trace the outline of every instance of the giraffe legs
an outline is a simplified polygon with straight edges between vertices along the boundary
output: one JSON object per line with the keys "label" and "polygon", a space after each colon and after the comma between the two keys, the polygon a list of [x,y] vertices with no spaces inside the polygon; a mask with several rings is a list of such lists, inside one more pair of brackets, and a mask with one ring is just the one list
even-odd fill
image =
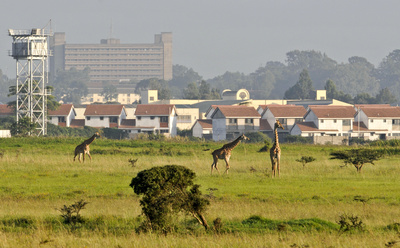
{"label": "giraffe legs", "polygon": [[225,173],[228,174],[228,170],[230,169],[229,162],[229,156],[226,156],[224,160],[225,160],[226,166],[226,168]]}
{"label": "giraffe legs", "polygon": [[218,159],[219,158],[214,158],[214,161],[211,166],[211,175],[214,168],[218,171],[219,175],[220,173],[217,167]]}

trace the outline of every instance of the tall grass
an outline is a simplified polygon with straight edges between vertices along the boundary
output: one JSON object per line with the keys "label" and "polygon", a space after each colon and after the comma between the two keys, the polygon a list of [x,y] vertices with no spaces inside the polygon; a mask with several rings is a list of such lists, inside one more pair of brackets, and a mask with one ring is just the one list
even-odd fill
{"label": "tall grass", "polygon": [[[232,151],[229,174],[223,174],[226,165],[221,159],[218,166],[221,173],[210,174],[212,160],[211,151],[221,147],[223,143],[164,140],[160,141],[112,140],[98,139],[91,146],[92,162],[72,162],[74,147],[81,142],[83,138],[13,138],[0,140],[0,179],[0,247],[36,247],[43,243],[58,247],[127,247],[155,247],[160,246],[189,247],[290,247],[383,247],[385,243],[396,239],[396,229],[387,227],[399,223],[400,189],[398,155],[387,155],[374,165],[367,164],[359,174],[351,165],[346,166],[339,161],[329,159],[330,152],[348,147],[282,144],[281,174],[279,178],[271,178],[271,166],[267,152],[258,152],[264,144],[242,143]],[[140,170],[168,164],[184,165],[196,173],[196,183],[201,185],[202,192],[211,202],[206,217],[210,223],[217,218],[222,218],[222,232],[218,235],[206,233],[187,216],[181,216],[176,220],[180,230],[166,237],[155,234],[136,234],[135,229],[140,221],[138,217],[141,212],[139,199],[128,185]],[[81,199],[90,202],[81,213],[87,221],[80,226],[71,227],[62,223],[58,208]],[[337,220],[341,214],[352,214],[360,217],[366,225],[366,233],[338,234]],[[304,166],[295,160],[305,155],[313,157],[317,160]],[[127,161],[132,158],[139,159],[134,167]]]}

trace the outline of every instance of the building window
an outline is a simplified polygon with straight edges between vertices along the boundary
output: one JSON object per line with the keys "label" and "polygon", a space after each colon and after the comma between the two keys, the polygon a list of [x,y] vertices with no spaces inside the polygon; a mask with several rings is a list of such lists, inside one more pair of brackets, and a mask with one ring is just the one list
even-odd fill
{"label": "building window", "polygon": [[141,120],[141,116],[137,116],[137,120]]}
{"label": "building window", "polygon": [[91,117],[86,117],[87,120],[90,121]]}
{"label": "building window", "polygon": [[154,97],[152,95],[150,98],[150,101],[154,101]]}
{"label": "building window", "polygon": [[169,133],[169,130],[162,129],[161,131],[160,129],[160,133]]}
{"label": "building window", "polygon": [[229,119],[229,124],[237,124],[237,119]]}
{"label": "building window", "polygon": [[372,119],[369,121],[372,123],[375,121]]}
{"label": "building window", "polygon": [[191,121],[191,116],[189,115],[179,115],[177,118],[177,122],[182,123],[190,123]]}
{"label": "building window", "polygon": [[65,117],[58,117],[58,122],[65,122]]}
{"label": "building window", "polygon": [[155,116],[151,116],[150,119],[153,120],[155,119]]}
{"label": "building window", "polygon": [[324,120],[320,120],[320,123],[324,123]]}
{"label": "building window", "polygon": [[118,123],[118,117],[110,117],[109,119],[110,123]]}
{"label": "building window", "polygon": [[386,123],[386,119],[383,119],[383,122]]}
{"label": "building window", "polygon": [[287,119],[285,118],[279,118],[278,120],[281,124],[286,125],[287,123]]}
{"label": "building window", "polygon": [[101,115],[100,120],[103,121],[104,119],[103,115],[102,117]]}
{"label": "building window", "polygon": [[165,123],[168,122],[168,117],[167,116],[164,116],[160,117],[160,122],[161,122]]}
{"label": "building window", "polygon": [[335,123],[337,123],[337,120],[335,119],[332,121]]}
{"label": "building window", "polygon": [[253,124],[254,123],[253,119],[245,119],[245,123],[248,124]]}

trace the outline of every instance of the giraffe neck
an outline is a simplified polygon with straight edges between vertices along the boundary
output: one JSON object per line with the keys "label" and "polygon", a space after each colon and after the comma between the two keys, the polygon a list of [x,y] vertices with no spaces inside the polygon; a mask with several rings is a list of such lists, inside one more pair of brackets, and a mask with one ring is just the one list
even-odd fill
{"label": "giraffe neck", "polygon": [[278,130],[276,127],[274,131],[275,131],[275,147],[279,147],[279,142],[278,139],[279,141],[278,134]]}
{"label": "giraffe neck", "polygon": [[229,150],[233,150],[241,141],[241,136],[239,137],[235,140],[230,143],[226,144],[225,147],[225,148]]}
{"label": "giraffe neck", "polygon": [[84,141],[84,142],[86,145],[90,145],[96,138],[96,134],[94,135],[90,138]]}

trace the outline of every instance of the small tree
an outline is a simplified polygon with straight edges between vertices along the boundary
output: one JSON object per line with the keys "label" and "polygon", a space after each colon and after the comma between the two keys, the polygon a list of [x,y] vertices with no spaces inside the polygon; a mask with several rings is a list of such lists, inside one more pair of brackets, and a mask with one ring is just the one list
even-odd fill
{"label": "small tree", "polygon": [[[174,165],[167,165],[162,167],[156,167],[139,172],[137,176],[133,178],[130,185],[136,194],[144,196],[140,201],[143,213],[146,217],[147,221],[143,223],[144,230],[151,229],[166,232],[170,229],[172,215],[180,212],[184,212],[193,216],[207,230],[209,227],[203,214],[209,202],[207,199],[203,198],[198,185],[192,183],[195,176],[194,172],[182,166]],[[188,191],[187,187],[191,187]]]}
{"label": "small tree", "polygon": [[31,122],[30,118],[28,117],[24,117],[20,119],[19,120],[19,121],[11,124],[10,131],[13,136],[28,136],[32,134],[36,127],[36,123]]}
{"label": "small tree", "polygon": [[369,163],[373,164],[375,163],[373,162],[378,160],[383,156],[383,152],[379,150],[365,149],[350,149],[352,150],[341,151],[329,153],[332,157],[329,159],[339,159],[344,161],[344,163],[348,164],[348,163],[352,164],[356,167],[357,171],[357,172],[361,172],[361,170],[364,164]]}
{"label": "small tree", "polygon": [[303,168],[304,168],[306,164],[311,162],[315,161],[315,158],[311,156],[302,156],[301,158],[296,160],[296,161],[301,163],[303,164]]}

